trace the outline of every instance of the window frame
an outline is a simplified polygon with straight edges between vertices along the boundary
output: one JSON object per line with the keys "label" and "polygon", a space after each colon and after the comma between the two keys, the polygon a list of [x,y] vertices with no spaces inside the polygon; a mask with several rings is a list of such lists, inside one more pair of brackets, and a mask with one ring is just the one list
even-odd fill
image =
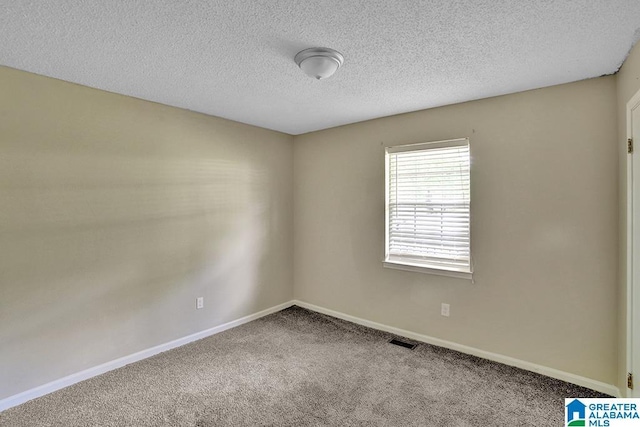
{"label": "window frame", "polygon": [[[448,140],[417,143],[402,145],[385,147],[385,251],[384,255],[383,266],[387,268],[417,272],[452,277],[473,280],[473,264],[471,250],[471,189],[472,185],[471,180],[471,148],[469,138],[460,138]],[[469,194],[469,270],[442,268],[434,266],[427,266],[417,262],[412,262],[407,258],[395,257],[389,254],[390,249],[389,244],[390,232],[389,228],[390,218],[390,155],[395,153],[453,147],[458,146],[468,146],[470,163],[469,178],[470,189]]]}

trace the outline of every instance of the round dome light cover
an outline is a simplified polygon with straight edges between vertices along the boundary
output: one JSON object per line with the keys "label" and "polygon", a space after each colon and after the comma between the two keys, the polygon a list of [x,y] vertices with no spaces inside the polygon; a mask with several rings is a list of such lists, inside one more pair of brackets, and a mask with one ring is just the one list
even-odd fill
{"label": "round dome light cover", "polygon": [[325,48],[311,48],[301,51],[296,55],[294,60],[303,71],[309,76],[319,80],[322,79],[327,78],[334,74],[344,61],[343,55],[333,49]]}

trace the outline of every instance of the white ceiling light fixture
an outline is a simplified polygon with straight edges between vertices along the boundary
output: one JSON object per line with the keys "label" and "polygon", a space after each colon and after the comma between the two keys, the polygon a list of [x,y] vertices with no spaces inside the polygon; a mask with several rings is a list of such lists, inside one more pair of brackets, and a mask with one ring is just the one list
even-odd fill
{"label": "white ceiling light fixture", "polygon": [[343,55],[335,50],[327,48],[318,47],[316,48],[311,48],[300,51],[295,57],[294,59],[298,66],[309,76],[319,80],[327,78],[333,75],[344,62],[344,58]]}

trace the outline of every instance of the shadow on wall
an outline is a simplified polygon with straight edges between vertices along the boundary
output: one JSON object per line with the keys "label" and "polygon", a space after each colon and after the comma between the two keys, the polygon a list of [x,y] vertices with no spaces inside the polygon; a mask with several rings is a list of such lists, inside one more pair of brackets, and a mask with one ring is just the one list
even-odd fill
{"label": "shadow on wall", "polygon": [[[228,320],[252,307],[260,286],[260,272],[269,231],[269,193],[266,173],[248,162],[231,159],[190,159],[106,157],[52,153],[11,154],[0,157],[0,299],[0,384],[20,383],[23,376],[38,377],[33,366],[45,367],[47,360],[74,359],[86,367],[96,365],[96,356],[106,361],[204,329]],[[194,311],[195,296],[205,296],[207,310]]]}

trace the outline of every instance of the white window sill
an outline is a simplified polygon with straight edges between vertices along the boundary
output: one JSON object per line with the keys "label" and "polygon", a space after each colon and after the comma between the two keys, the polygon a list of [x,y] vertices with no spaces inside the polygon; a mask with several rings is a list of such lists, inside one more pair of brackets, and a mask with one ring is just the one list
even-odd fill
{"label": "white window sill", "polygon": [[408,271],[430,274],[451,277],[465,279],[469,280],[473,280],[472,273],[468,272],[456,271],[431,268],[419,265],[398,262],[396,261],[383,261],[383,266],[386,268]]}

